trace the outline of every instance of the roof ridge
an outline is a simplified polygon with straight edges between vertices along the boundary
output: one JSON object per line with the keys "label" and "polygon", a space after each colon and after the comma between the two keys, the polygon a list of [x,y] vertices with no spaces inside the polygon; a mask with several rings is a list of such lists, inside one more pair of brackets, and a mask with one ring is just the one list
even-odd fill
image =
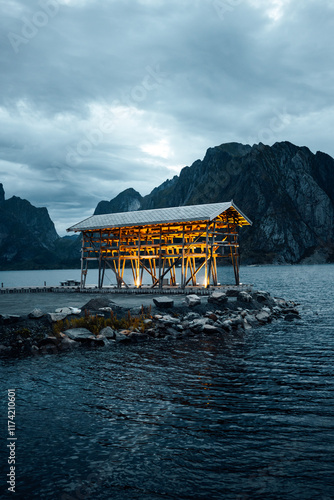
{"label": "roof ridge", "polygon": [[252,224],[233,204],[233,202],[220,202],[216,203],[210,203],[198,205],[185,205],[170,207],[164,207],[156,209],[152,209],[124,212],[94,215],[68,228],[67,231],[81,231],[86,230],[101,229],[105,227],[112,227],[133,226],[183,222],[204,220],[211,221],[227,210],[232,207],[240,214],[247,224]]}

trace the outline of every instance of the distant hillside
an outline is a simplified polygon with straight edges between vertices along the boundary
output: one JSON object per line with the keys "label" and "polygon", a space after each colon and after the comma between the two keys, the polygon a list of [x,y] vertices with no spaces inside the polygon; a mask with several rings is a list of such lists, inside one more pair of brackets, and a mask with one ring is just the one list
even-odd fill
{"label": "distant hillside", "polygon": [[60,238],[57,233],[46,208],[36,208],[27,201],[15,196],[6,201],[3,185],[0,183],[0,270],[17,269],[44,269],[79,266],[80,262],[80,254],[77,239],[69,238]]}
{"label": "distant hillside", "polygon": [[314,154],[306,147],[299,147],[287,142],[280,142],[270,147],[260,144],[252,146],[235,143],[224,144],[208,149],[203,160],[197,160],[189,167],[183,168],[179,176],[165,182],[143,198],[133,190],[126,190],[105,205],[98,204],[99,213],[124,212],[124,198],[128,207],[135,206],[139,209],[148,209],[226,201],[232,200],[253,222],[253,226],[245,228],[241,231],[241,245],[242,263],[265,263],[334,262],[334,159],[321,151]]}

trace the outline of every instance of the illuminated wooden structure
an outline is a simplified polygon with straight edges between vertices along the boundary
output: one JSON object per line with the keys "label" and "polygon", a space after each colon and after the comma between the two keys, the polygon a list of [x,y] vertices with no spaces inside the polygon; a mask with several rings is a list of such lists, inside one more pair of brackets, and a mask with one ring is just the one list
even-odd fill
{"label": "illuminated wooden structure", "polygon": [[144,273],[148,274],[152,288],[161,288],[165,283],[176,287],[176,268],[181,267],[181,281],[178,287],[197,286],[196,277],[199,271],[204,268],[204,286],[217,285],[217,259],[222,258],[230,258],[233,267],[236,285],[239,285],[239,254],[238,229],[245,225],[251,225],[251,221],[231,202],[178,207],[99,215],[95,215],[71,227],[67,231],[82,232],[81,288],[85,287],[89,262],[94,261],[98,263],[98,287],[102,289],[106,268],[110,268],[115,274],[118,288],[130,286],[124,280],[124,271],[126,266],[131,266],[134,284],[138,288],[142,286]]}

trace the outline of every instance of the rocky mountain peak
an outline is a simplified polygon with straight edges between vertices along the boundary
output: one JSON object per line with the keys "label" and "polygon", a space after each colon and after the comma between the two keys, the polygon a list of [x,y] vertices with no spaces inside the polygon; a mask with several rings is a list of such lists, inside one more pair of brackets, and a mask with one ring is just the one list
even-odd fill
{"label": "rocky mountain peak", "polygon": [[184,167],[178,176],[164,182],[141,200],[140,209],[157,208],[227,201],[233,199],[237,205],[254,223],[251,228],[244,228],[241,232],[241,253],[243,262],[265,263],[278,262],[296,263],[320,254],[328,261],[334,261],[334,160],[328,155],[318,152],[314,154],[306,147],[300,147],[286,141],[269,146],[260,143],[252,146],[235,143],[228,143],[208,149],[203,160],[197,160],[189,167]]}
{"label": "rocky mountain peak", "polygon": [[0,182],[0,204],[3,204],[5,201],[5,192],[3,186],[2,182],[1,184]]}
{"label": "rocky mountain peak", "polygon": [[1,184],[0,196],[3,201],[0,204],[0,269],[15,269],[19,268],[23,269],[36,268],[46,268],[54,263],[57,257],[54,253],[54,246],[59,239],[54,224],[50,218],[46,207],[39,208],[35,207],[28,201],[16,196],[4,201],[4,188]]}
{"label": "rocky mountain peak", "polygon": [[122,192],[113,199],[109,201],[100,201],[95,210],[94,215],[99,215],[107,213],[115,213],[131,211],[135,211],[141,208],[142,201],[142,197],[139,192],[136,191],[132,188],[128,188]]}

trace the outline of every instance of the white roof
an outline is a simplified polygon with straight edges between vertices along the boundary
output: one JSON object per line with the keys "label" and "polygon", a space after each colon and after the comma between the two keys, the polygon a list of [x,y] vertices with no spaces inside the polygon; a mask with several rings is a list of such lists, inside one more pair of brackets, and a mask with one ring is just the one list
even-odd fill
{"label": "white roof", "polygon": [[94,215],[68,228],[67,231],[81,231],[130,226],[141,226],[157,224],[166,224],[178,222],[205,221],[211,221],[230,208],[234,208],[238,213],[240,217],[240,225],[252,225],[251,221],[234,205],[233,201],[227,202],[198,205],[176,207],[116,213],[98,215]]}

